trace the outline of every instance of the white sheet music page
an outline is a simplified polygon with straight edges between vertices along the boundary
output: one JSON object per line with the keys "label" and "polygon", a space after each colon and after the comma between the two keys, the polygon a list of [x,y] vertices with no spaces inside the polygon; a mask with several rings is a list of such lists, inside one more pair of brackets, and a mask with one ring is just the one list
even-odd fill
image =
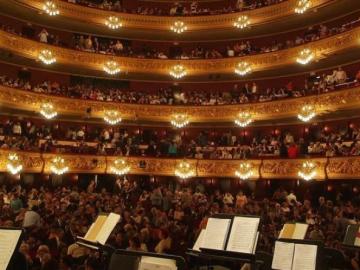
{"label": "white sheet music page", "polygon": [[21,230],[10,230],[0,229],[0,270],[6,270],[7,267],[9,263],[14,252],[18,242],[21,235]]}
{"label": "white sheet music page", "polygon": [[228,233],[231,221],[230,219],[213,218],[209,218],[207,224],[201,248],[214,249],[219,250],[223,250],[225,247],[225,243]]}
{"label": "white sheet music page", "polygon": [[200,247],[202,246],[204,238],[205,232],[207,230],[203,229],[202,229],[193,247],[193,250],[201,252],[200,251]]}
{"label": "white sheet music page", "polygon": [[308,228],[308,224],[297,223],[295,227],[295,228],[292,239],[304,240],[303,239],[305,238]]}
{"label": "white sheet music page", "polygon": [[228,251],[245,253],[252,254],[257,234],[260,219],[255,217],[234,217],[233,223],[229,239],[226,250]]}
{"label": "white sheet music page", "polygon": [[143,256],[141,259],[138,269],[139,270],[177,270],[176,261],[172,259],[161,258],[153,257],[149,257]]}
{"label": "white sheet music page", "polygon": [[273,259],[272,264],[272,269],[279,270],[290,270],[292,269],[293,257],[295,245],[294,243],[289,243],[278,241],[276,241],[275,246]]}
{"label": "white sheet music page", "polygon": [[295,244],[295,249],[293,263],[293,270],[315,270],[316,268],[317,247],[316,245]]}
{"label": "white sheet music page", "polygon": [[120,221],[120,215],[112,213],[110,213],[107,218],[107,219],[103,225],[96,239],[100,244],[105,245],[106,242],[108,238],[118,222]]}

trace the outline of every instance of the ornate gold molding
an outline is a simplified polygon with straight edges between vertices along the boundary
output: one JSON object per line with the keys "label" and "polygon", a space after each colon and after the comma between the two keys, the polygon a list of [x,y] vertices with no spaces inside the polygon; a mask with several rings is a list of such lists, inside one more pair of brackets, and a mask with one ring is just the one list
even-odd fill
{"label": "ornate gold molding", "polygon": [[[159,30],[169,31],[169,29],[175,20],[181,20],[187,24],[190,32],[191,31],[229,28],[233,27],[234,21],[241,15],[245,14],[251,18],[251,24],[254,25],[269,22],[295,14],[294,10],[298,0],[289,0],[278,4],[270,6],[242,12],[226,14],[206,16],[173,17],[171,16],[154,16],[142,15],[114,12],[72,4],[65,1],[57,1],[57,5],[61,13],[61,15],[75,20],[79,20],[87,23],[104,25],[106,18],[110,16],[117,16],[121,18],[124,27],[129,28]],[[15,0],[18,2],[35,9],[42,10],[44,0]],[[313,0],[312,8],[317,8],[333,1],[329,0]]]}
{"label": "ornate gold molding", "polygon": [[300,51],[306,48],[310,48],[315,54],[315,60],[323,59],[330,55],[359,46],[360,32],[360,26],[349,31],[303,45],[288,49],[267,53],[248,56],[219,59],[179,60],[145,59],[126,57],[122,57],[79,51],[50,45],[27,39],[4,31],[0,31],[0,48],[10,51],[14,53],[37,61],[40,51],[46,49],[51,51],[59,63],[74,66],[78,68],[89,69],[103,71],[103,66],[107,61],[112,60],[118,62],[122,70],[127,72],[134,73],[164,75],[169,76],[169,71],[172,67],[180,62],[186,68],[188,75],[205,75],[213,73],[234,73],[234,69],[240,61],[244,61],[250,64],[253,71],[273,69],[277,67],[296,64],[296,59]]}
{"label": "ornate gold molding", "polygon": [[132,120],[141,120],[159,122],[170,122],[171,115],[178,114],[185,114],[189,116],[190,122],[233,122],[237,114],[241,111],[248,111],[252,113],[254,120],[259,120],[278,119],[292,117],[296,118],[297,114],[305,104],[311,104],[315,107],[318,114],[328,113],[332,111],[358,108],[360,104],[360,87],[351,88],[314,96],[310,96],[299,98],[295,98],[269,102],[232,105],[204,106],[182,106],[160,105],[127,104],[121,103],[85,100],[68,98],[36,93],[4,86],[0,86],[0,101],[3,107],[15,108],[25,111],[38,112],[42,103],[51,101],[56,111],[60,114],[83,116],[87,108],[92,107],[92,116],[98,118],[103,118],[104,111],[111,110],[117,110],[123,119]]}
{"label": "ornate gold molding", "polygon": [[[253,168],[253,174],[252,179],[298,179],[298,172],[305,159],[273,159],[268,159],[248,160],[251,164]],[[352,179],[360,177],[360,157],[339,157],[335,158],[315,158],[311,160],[317,164],[317,171],[316,180],[335,179]],[[57,154],[64,158],[66,164],[69,168],[69,173],[95,173],[100,174],[109,173],[109,167],[116,157],[70,154]],[[142,157],[125,157],[131,168],[129,174],[140,175],[153,175],[174,176],[174,170],[177,163],[182,160],[176,159],[146,158]],[[238,168],[240,160],[188,160],[196,170],[197,177],[224,177],[235,178],[235,172]],[[33,173],[43,173],[50,174],[50,162],[55,156],[55,154],[44,154],[33,152],[23,152],[19,151],[17,152],[24,167],[24,172]],[[0,172],[6,172],[7,155],[11,152],[7,150],[0,150]],[[144,161],[144,168],[139,166],[140,161]]]}

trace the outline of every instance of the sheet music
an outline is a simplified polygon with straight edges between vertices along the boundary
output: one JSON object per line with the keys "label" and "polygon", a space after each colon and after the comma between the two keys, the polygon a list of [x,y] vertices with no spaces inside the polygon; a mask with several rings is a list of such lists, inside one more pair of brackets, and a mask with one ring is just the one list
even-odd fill
{"label": "sheet music", "polygon": [[295,249],[293,262],[293,266],[292,270],[315,270],[316,268],[317,248],[317,246],[315,245],[295,244]]}
{"label": "sheet music", "polygon": [[295,226],[295,229],[293,233],[292,238],[293,239],[303,240],[305,238],[308,228],[308,224],[297,223]]}
{"label": "sheet music", "polygon": [[99,215],[96,220],[90,227],[84,238],[88,241],[95,242],[96,242],[97,238],[98,235],[102,227],[106,221],[107,217],[107,215]]}
{"label": "sheet music", "polygon": [[225,243],[228,233],[231,221],[231,219],[211,218],[209,218],[207,224],[205,232],[203,241],[201,247],[210,249],[223,250],[225,247]]}
{"label": "sheet music", "polygon": [[103,245],[105,245],[106,242],[111,233],[120,219],[120,215],[112,213],[110,213],[107,218],[105,222],[101,228],[96,238],[96,241]]}
{"label": "sheet music", "polygon": [[292,239],[295,229],[296,224],[284,224],[283,228],[280,233],[279,238]]}
{"label": "sheet music", "polygon": [[273,259],[272,264],[272,269],[279,270],[292,270],[293,257],[295,245],[294,243],[289,243],[278,241],[276,241],[275,246]]}
{"label": "sheet music", "polygon": [[0,229],[0,270],[6,270],[17,245],[18,242],[21,235],[21,230],[10,230]]}
{"label": "sheet music", "polygon": [[138,269],[139,270],[177,270],[176,261],[172,259],[161,258],[155,257],[149,257],[143,256],[141,259]]}
{"label": "sheet music", "polygon": [[200,251],[200,247],[202,246],[204,238],[205,233],[205,229],[202,229],[193,247],[193,250],[201,252]]}
{"label": "sheet music", "polygon": [[260,220],[259,218],[249,217],[234,217],[233,223],[229,239],[226,250],[229,251],[245,253],[252,254]]}

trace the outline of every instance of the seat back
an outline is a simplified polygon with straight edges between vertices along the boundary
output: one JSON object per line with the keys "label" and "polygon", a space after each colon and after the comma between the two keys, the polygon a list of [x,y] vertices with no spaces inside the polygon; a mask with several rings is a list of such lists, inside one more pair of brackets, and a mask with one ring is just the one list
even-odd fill
{"label": "seat back", "polygon": [[115,252],[111,257],[108,268],[108,270],[117,270],[121,269],[132,270],[137,270],[139,265],[140,258],[137,256],[132,256],[120,254],[118,254]]}
{"label": "seat back", "polygon": [[324,248],[324,254],[326,261],[327,269],[343,269],[345,264],[345,260],[344,256],[339,250],[331,248]]}

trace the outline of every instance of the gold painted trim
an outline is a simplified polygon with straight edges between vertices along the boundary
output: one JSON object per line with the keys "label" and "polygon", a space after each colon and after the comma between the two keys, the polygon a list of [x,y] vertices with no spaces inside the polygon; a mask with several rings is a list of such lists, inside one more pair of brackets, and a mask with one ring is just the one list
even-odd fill
{"label": "gold painted trim", "polygon": [[[97,24],[104,25],[105,19],[110,16],[117,16],[121,18],[124,27],[129,28],[170,31],[168,30],[175,20],[181,20],[189,27],[189,31],[193,31],[215,29],[232,28],[235,20],[241,15],[245,14],[251,18],[251,25],[261,24],[273,21],[290,15],[299,16],[294,10],[298,0],[289,0],[281,3],[248,11],[226,14],[206,16],[182,16],[178,17],[168,16],[152,16],[115,12],[92,8],[74,4],[63,1],[55,1],[58,7],[62,16],[92,24]],[[44,0],[15,0],[18,2],[35,9],[42,10]],[[323,5],[331,3],[331,0],[312,0],[312,6],[310,10],[318,8]]]}
{"label": "gold painted trim", "polygon": [[[117,157],[113,156],[80,155],[76,154],[57,154],[16,151],[24,167],[24,172],[31,173],[41,173],[50,174],[50,161],[56,156],[61,156],[69,168],[69,173],[91,173],[102,174],[109,173],[107,169]],[[360,177],[360,157],[336,157],[332,158],[313,158],[311,159],[317,166],[317,174],[315,178],[317,180],[356,179]],[[269,159],[246,160],[252,164],[254,174],[251,179],[299,179],[297,174],[303,162],[310,159],[281,159],[267,158]],[[130,174],[137,175],[153,175],[174,176],[174,170],[180,159],[151,158],[137,157],[124,157],[131,167]],[[196,171],[196,177],[226,177],[235,178],[235,173],[241,160],[193,160],[188,160],[192,165]],[[0,150],[0,172],[6,172],[7,156],[12,151],[6,150]],[[146,164],[144,168],[139,167],[139,161],[145,161]]]}
{"label": "gold painted trim", "polygon": [[312,104],[316,109],[318,115],[340,110],[359,108],[360,104],[360,86],[344,90],[340,90],[320,95],[274,101],[269,102],[232,105],[198,106],[149,105],[139,104],[130,104],[111,102],[83,100],[36,93],[30,91],[22,90],[5,86],[0,86],[0,102],[2,106],[25,111],[38,112],[41,104],[45,102],[51,102],[58,113],[63,114],[80,116],[84,116],[86,109],[92,107],[92,117],[99,118],[103,118],[104,111],[110,110],[114,110],[118,111],[123,119],[130,120],[141,120],[158,122],[170,122],[172,114],[184,114],[188,115],[190,123],[195,122],[233,122],[237,114],[242,111],[246,111],[251,112],[254,120],[261,120],[278,119],[291,117],[295,118],[301,109],[306,104]]}

